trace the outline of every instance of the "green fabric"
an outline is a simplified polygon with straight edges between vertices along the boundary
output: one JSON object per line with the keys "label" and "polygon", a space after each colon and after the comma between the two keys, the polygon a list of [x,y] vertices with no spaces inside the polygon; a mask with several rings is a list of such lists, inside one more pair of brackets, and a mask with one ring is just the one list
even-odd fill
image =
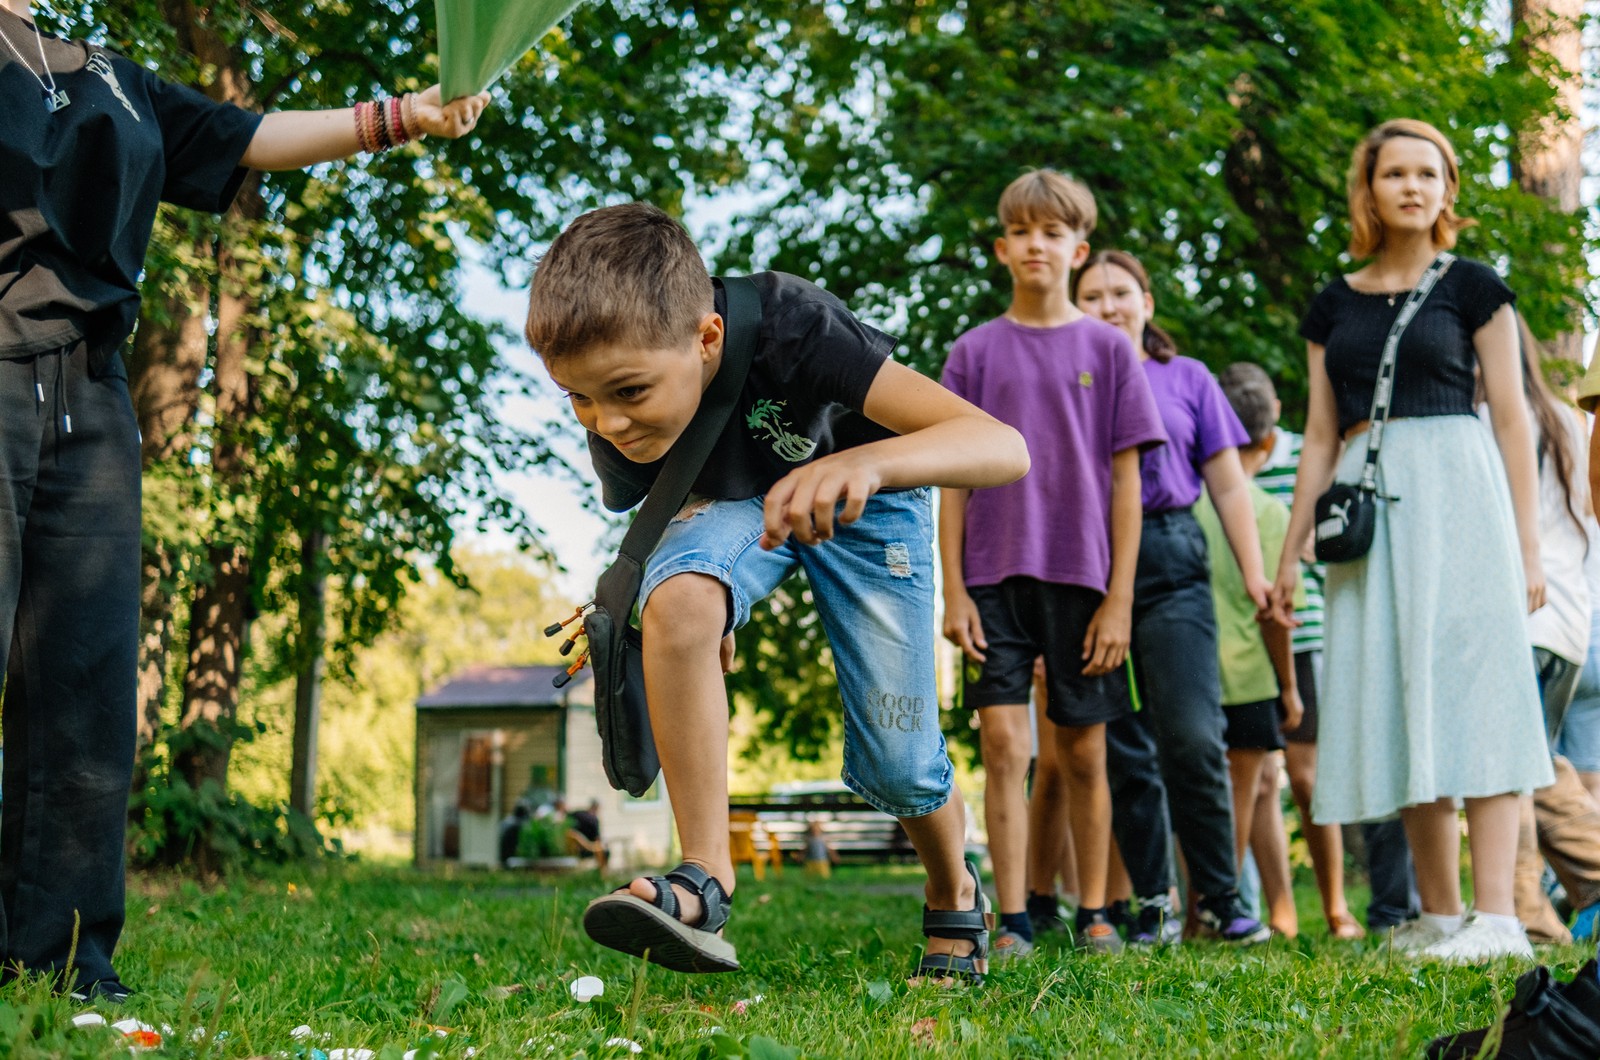
{"label": "green fabric", "polygon": [[[1242,575],[1208,495],[1203,495],[1194,512],[1205,536],[1210,560],[1212,592],[1217,616],[1219,661],[1224,706],[1251,703],[1278,698],[1279,684],[1257,622],[1255,605],[1246,592]],[[1261,543],[1265,571],[1276,571],[1287,532],[1290,514],[1287,508],[1251,481],[1249,488]],[[1294,602],[1297,608],[1305,606],[1304,587],[1297,583]]]}
{"label": "green fabric", "polygon": [[473,94],[486,89],[541,39],[558,21],[574,8],[578,0],[435,0],[438,28],[441,86],[445,100]]}

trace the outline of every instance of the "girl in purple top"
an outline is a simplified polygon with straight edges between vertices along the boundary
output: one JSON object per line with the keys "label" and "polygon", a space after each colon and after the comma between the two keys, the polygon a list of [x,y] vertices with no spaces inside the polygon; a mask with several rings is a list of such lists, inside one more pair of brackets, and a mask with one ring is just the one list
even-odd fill
{"label": "girl in purple top", "polygon": [[1202,931],[1241,945],[1266,940],[1271,931],[1244,911],[1238,892],[1214,616],[1205,539],[1191,511],[1203,484],[1208,489],[1253,600],[1265,608],[1271,585],[1264,573],[1253,508],[1237,449],[1249,439],[1208,368],[1196,360],[1178,356],[1171,338],[1151,321],[1154,305],[1147,273],[1133,256],[1115,250],[1096,252],[1074,278],[1073,298],[1081,310],[1119,327],[1135,341],[1169,439],[1168,445],[1146,452],[1141,467],[1144,519],[1134,592],[1132,658],[1143,710],[1108,725],[1107,750],[1113,805],[1113,830],[1139,906],[1138,918],[1128,922],[1129,940],[1148,944],[1175,939],[1179,927],[1168,896],[1174,880],[1166,838],[1175,826],[1187,864]]}

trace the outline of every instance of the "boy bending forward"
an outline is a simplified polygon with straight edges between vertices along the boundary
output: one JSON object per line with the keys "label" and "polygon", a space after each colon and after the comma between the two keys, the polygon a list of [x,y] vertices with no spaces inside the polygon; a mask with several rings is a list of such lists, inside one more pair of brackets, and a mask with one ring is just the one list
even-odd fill
{"label": "boy bending forward", "polygon": [[[796,276],[770,272],[753,277],[762,298],[762,319],[750,371],[735,411],[694,486],[693,495],[647,562],[641,596],[645,681],[655,739],[685,859],[664,877],[641,877],[590,904],[583,925],[597,942],[682,972],[732,971],[739,967],[733,945],[721,937],[735,884],[728,839],[728,702],[722,675],[732,656],[732,631],[798,566],[805,570],[831,644],[845,711],[844,782],[876,808],[900,818],[928,874],[923,929],[929,940],[917,974],[982,979],[988,939],[981,890],[964,857],[964,814],[937,719],[933,650],[932,486],[972,488],[1007,483],[1027,472],[1028,454],[1020,434],[889,357],[895,341],[858,321],[838,300]],[[684,229],[655,207],[637,203],[597,210],[579,218],[553,243],[533,278],[526,335],[585,428],[607,508],[626,511],[645,497],[664,457],[689,424],[722,360],[725,300]]]}

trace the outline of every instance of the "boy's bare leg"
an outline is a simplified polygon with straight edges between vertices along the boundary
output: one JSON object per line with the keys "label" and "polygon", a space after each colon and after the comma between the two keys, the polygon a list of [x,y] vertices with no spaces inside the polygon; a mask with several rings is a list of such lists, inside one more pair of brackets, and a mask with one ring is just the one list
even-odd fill
{"label": "boy's bare leg", "polygon": [[[1448,797],[1434,801],[1402,808],[1400,812],[1408,842],[1411,848],[1422,910],[1430,914],[1452,916],[1462,914],[1460,879],[1460,828],[1455,806]],[[1506,864],[1511,866],[1515,836],[1515,804],[1512,800],[1512,850],[1506,853]],[[1506,890],[1508,914],[1510,910],[1510,886]]]}
{"label": "boy's bare leg", "polygon": [[1108,860],[1111,843],[1111,808],[1106,766],[1105,724],[1083,726],[1056,726],[1055,731],[1058,756],[1069,778],[1072,832],[1076,853],[1081,902],[1084,909],[1101,909],[1106,905]]}
{"label": "boy's bare leg", "polygon": [[985,771],[985,815],[999,907],[1001,914],[1025,912],[1028,850],[1028,812],[1025,785],[1032,743],[1027,706],[1018,704],[981,707],[978,711],[981,755]]}
{"label": "boy's bare leg", "polygon": [[1276,933],[1292,939],[1298,935],[1298,916],[1294,901],[1291,870],[1289,866],[1287,834],[1282,811],[1276,755],[1270,753],[1262,767],[1249,847],[1254,854],[1268,911],[1269,924]]}
{"label": "boy's bare leg", "polygon": [[[964,803],[958,790],[952,787],[950,798],[940,809],[924,816],[899,818],[926,872],[925,901],[930,910],[972,910],[978,902],[974,880],[965,863],[965,838],[966,824]],[[926,954],[968,956],[974,951],[974,943],[967,940],[925,938]],[[987,960],[978,962],[980,973],[987,971]]]}
{"label": "boy's bare leg", "polygon": [[1028,852],[1027,889],[1030,894],[1056,895],[1055,881],[1059,872],[1062,892],[1076,897],[1079,893],[1078,869],[1070,820],[1070,791],[1066,774],[1058,755],[1053,730],[1057,727],[1046,718],[1041,681],[1036,681],[1036,711],[1039,739],[1028,806]]}
{"label": "boy's bare leg", "polygon": [[1325,918],[1331,926],[1341,920],[1349,920],[1349,911],[1345,894],[1342,835],[1338,825],[1312,823],[1311,804],[1316,768],[1316,744],[1287,742],[1285,755],[1291,793],[1300,816],[1301,830],[1307,842],[1320,895]]}
{"label": "boy's bare leg", "polygon": [[1266,750],[1229,748],[1226,752],[1230,776],[1232,794],[1236,856],[1236,872],[1243,865],[1246,846],[1250,836],[1263,762],[1267,756]]}
{"label": "boy's bare leg", "polygon": [[[727,589],[713,577],[689,572],[666,579],[649,597],[642,615],[645,679],[654,736],[685,861],[716,877],[730,896],[736,884],[729,845],[727,762],[728,738],[728,701],[719,651],[728,614]],[[694,925],[701,916],[701,901],[674,883],[682,921]],[[655,888],[645,877],[632,880],[628,891],[647,902],[655,900]]]}

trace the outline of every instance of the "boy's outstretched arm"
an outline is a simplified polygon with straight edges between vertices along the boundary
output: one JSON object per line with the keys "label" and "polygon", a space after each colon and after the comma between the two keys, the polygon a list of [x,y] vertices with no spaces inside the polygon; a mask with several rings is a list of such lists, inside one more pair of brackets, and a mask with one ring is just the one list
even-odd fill
{"label": "boy's outstretched arm", "polygon": [[1124,663],[1131,641],[1131,616],[1136,568],[1142,530],[1142,485],[1139,450],[1135,447],[1117,451],[1112,458],[1110,533],[1111,568],[1106,595],[1090,621],[1083,647],[1084,675],[1092,677],[1107,674]]}
{"label": "boy's outstretched arm", "polygon": [[836,452],[794,470],[773,486],[766,496],[763,548],[776,548],[792,534],[799,543],[813,545],[832,537],[836,506],[845,505],[837,518],[847,525],[860,517],[868,499],[881,488],[950,487],[967,489],[1001,485],[1018,479],[1030,468],[1027,447],[1022,435],[933,381],[896,362],[886,360],[876,376],[864,401],[866,417],[896,433],[896,437]]}

